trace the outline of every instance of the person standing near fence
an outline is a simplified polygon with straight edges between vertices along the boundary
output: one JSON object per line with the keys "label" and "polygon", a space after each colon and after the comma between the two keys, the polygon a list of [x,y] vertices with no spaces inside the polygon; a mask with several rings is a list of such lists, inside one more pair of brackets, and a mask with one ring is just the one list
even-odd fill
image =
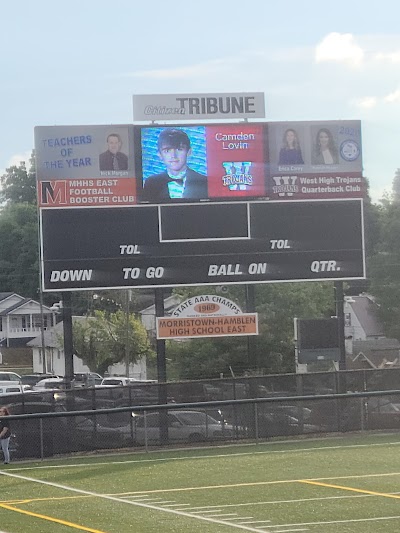
{"label": "person standing near fence", "polygon": [[10,415],[9,410],[5,407],[0,407],[0,440],[3,453],[4,457],[4,464],[8,464],[10,462],[9,445],[11,435],[10,426],[8,421],[6,417]]}

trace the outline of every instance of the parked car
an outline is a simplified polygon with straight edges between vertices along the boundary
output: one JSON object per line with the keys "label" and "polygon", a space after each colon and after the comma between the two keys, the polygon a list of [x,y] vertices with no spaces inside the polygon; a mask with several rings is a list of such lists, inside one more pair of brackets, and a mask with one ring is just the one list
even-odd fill
{"label": "parked car", "polygon": [[[15,420],[10,422],[11,430],[13,437],[13,453],[18,457],[40,457],[43,448],[43,454],[49,456],[55,453],[61,453],[68,450],[68,439],[65,437],[68,435],[66,418],[62,417],[53,419],[47,418],[43,419],[41,425],[39,419]],[[63,407],[50,402],[20,401],[8,404],[11,415],[52,412],[65,409]],[[43,440],[41,443],[40,426],[42,428]]]}
{"label": "parked car", "polygon": [[21,383],[24,385],[28,385],[32,387],[37,384],[40,380],[44,379],[58,377],[53,374],[37,373],[35,373],[31,374],[21,375]]}
{"label": "parked car", "polygon": [[131,384],[131,382],[130,378],[125,377],[113,376],[111,377],[107,377],[102,379],[100,386],[127,386]]}
{"label": "parked car", "polygon": [[100,449],[107,449],[128,447],[133,445],[133,435],[130,425],[123,421],[124,425],[120,426],[115,423],[106,415],[99,415],[90,417],[84,416],[77,416],[75,419],[75,424],[73,432],[71,436],[71,447],[76,450],[89,449],[87,450]]}
{"label": "parked car", "polygon": [[[190,443],[211,440],[229,438],[233,437],[233,427],[229,424],[225,424],[200,411],[186,410],[169,410],[167,416],[169,442],[185,442]],[[147,435],[147,443],[160,443],[160,416],[158,412],[154,412],[146,415],[134,416],[134,438],[136,443],[140,445],[145,445]]]}
{"label": "parked car", "polygon": [[74,387],[90,387],[102,384],[103,377],[99,374],[94,372],[89,372],[85,373],[74,373]]}
{"label": "parked car", "polygon": [[21,382],[21,377],[19,374],[12,372],[7,372],[4,371],[0,372],[0,382],[5,381],[12,381]]}
{"label": "parked car", "polygon": [[52,377],[50,378],[46,378],[39,381],[32,388],[32,390],[37,391],[50,390],[61,389],[65,389],[65,379],[60,377]]}
{"label": "parked car", "polygon": [[368,429],[399,429],[400,425],[400,405],[397,398],[397,401],[385,403],[380,402],[377,406],[373,407],[369,406],[368,413]]}
{"label": "parked car", "polygon": [[30,390],[30,386],[26,385],[22,385],[14,382],[9,382],[9,383],[5,385],[0,383],[0,395],[1,397],[9,395],[13,395],[26,392]]}

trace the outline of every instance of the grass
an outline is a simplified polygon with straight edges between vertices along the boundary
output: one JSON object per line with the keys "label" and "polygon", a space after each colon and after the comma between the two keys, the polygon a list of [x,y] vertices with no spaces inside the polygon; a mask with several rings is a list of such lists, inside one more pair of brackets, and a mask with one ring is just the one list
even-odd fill
{"label": "grass", "polygon": [[359,435],[256,444],[177,450],[173,451],[72,458],[32,463],[13,463],[1,469],[0,529],[8,533],[63,533],[81,531],[96,533],[219,533],[239,531],[253,531],[275,533],[302,531],[313,533],[397,533],[400,529],[400,494],[395,493],[400,485],[400,437],[395,434]]}

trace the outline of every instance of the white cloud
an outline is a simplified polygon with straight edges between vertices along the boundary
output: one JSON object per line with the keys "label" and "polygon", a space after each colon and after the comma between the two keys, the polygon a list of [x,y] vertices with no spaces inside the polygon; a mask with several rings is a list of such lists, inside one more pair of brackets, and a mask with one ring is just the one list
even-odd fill
{"label": "white cloud", "polygon": [[397,52],[385,53],[378,53],[374,55],[374,59],[378,61],[393,63],[399,63],[400,61],[400,51],[395,51]]}
{"label": "white cloud", "polygon": [[317,63],[330,62],[344,63],[353,66],[359,66],[362,62],[364,57],[364,53],[361,47],[356,43],[353,35],[348,33],[346,34],[341,34],[334,32],[329,34],[316,46],[315,53],[315,59]]}
{"label": "white cloud", "polygon": [[384,101],[388,103],[392,103],[400,101],[400,89],[398,89],[384,97]]}
{"label": "white cloud", "polygon": [[21,153],[13,155],[7,162],[6,167],[4,168],[0,168],[0,176],[1,176],[6,173],[6,168],[8,168],[12,166],[19,166],[22,161],[24,161],[25,162],[27,167],[29,167],[29,162],[31,155],[31,151],[26,151],[25,153]]}
{"label": "white cloud", "polygon": [[356,108],[357,107],[361,109],[370,109],[376,107],[378,100],[376,97],[371,96],[369,97],[365,97],[355,101]]}

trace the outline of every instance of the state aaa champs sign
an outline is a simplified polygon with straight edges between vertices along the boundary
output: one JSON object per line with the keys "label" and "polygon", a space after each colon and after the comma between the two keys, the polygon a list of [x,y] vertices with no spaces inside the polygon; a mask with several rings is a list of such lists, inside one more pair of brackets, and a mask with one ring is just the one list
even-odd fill
{"label": "state aaa champs sign", "polygon": [[234,302],[228,299],[218,295],[202,295],[192,297],[181,303],[173,312],[171,317],[162,317],[157,318],[157,339],[174,339],[208,337],[229,336],[258,335],[258,317],[257,313],[243,313],[238,305]]}

